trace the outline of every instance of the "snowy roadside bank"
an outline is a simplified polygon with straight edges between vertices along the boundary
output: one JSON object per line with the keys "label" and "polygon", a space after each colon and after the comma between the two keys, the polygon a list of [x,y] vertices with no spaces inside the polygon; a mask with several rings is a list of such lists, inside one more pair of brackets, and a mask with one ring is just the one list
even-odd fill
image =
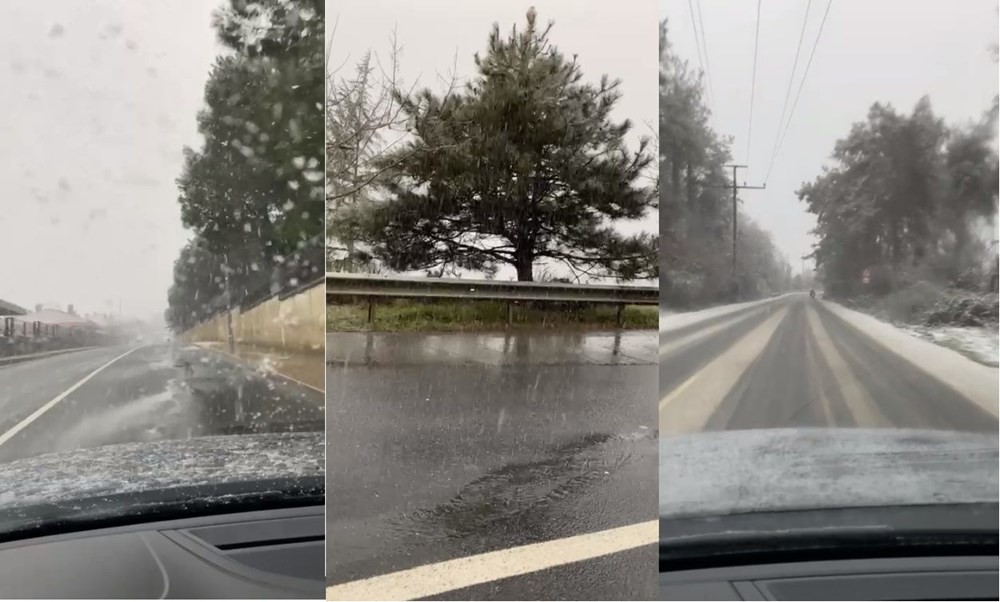
{"label": "snowy roadside bank", "polygon": [[947,326],[905,326],[901,325],[900,328],[922,338],[956,351],[976,362],[989,366],[996,367],[1000,364],[1000,332],[995,328]]}
{"label": "snowy roadside bank", "polygon": [[880,320],[866,313],[846,308],[834,302],[825,300],[820,302],[833,313],[855,327],[890,351],[956,390],[994,415],[998,415],[998,369],[980,363],[955,350],[922,337],[910,330]]}
{"label": "snowy roadside bank", "polygon": [[674,312],[668,309],[661,308],[660,313],[659,328],[660,332],[664,333],[714,318],[734,313],[750,308],[768,303],[791,295],[804,293],[785,293],[785,294],[753,301],[711,307],[706,309],[682,312]]}
{"label": "snowy roadside bank", "polygon": [[998,338],[997,321],[1000,308],[996,294],[942,287],[925,281],[919,281],[883,296],[862,295],[854,298],[839,300],[841,305],[874,317],[881,321],[892,324],[914,336],[956,351],[974,361],[993,367],[998,366]]}

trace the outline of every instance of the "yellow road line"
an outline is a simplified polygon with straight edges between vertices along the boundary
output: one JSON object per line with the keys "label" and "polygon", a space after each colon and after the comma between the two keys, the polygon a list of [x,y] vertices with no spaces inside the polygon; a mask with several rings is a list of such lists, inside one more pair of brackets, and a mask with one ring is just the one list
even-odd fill
{"label": "yellow road line", "polygon": [[659,402],[659,410],[661,411],[679,397],[690,386],[697,381],[701,374],[701,371],[697,371],[680,385],[673,390]]}
{"label": "yellow road line", "polygon": [[660,425],[660,435],[681,434],[701,431],[711,416],[746,371],[760,355],[773,336],[778,326],[788,313],[787,305],[776,311],[761,324],[756,327],[708,364],[662,398],[659,403]]}

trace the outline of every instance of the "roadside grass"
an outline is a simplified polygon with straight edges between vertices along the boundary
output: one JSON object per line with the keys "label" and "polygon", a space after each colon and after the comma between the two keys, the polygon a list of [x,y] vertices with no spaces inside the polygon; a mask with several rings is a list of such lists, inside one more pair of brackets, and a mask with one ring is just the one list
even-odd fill
{"label": "roadside grass", "polygon": [[[505,302],[496,301],[420,300],[399,299],[395,300],[375,300],[372,330],[383,332],[413,332],[417,331],[446,332],[514,330],[600,330],[617,328],[617,307],[610,305],[567,303],[551,306],[536,305],[529,302],[517,303],[512,307],[511,324],[507,326],[507,307]],[[327,332],[369,331],[367,303],[348,302],[327,306]],[[622,329],[656,329],[658,325],[658,307],[630,305],[624,308]]]}

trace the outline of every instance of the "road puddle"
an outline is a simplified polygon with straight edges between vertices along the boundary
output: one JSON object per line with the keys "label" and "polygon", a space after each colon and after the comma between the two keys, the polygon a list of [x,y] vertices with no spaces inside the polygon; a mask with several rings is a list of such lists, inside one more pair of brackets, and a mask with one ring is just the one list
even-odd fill
{"label": "road puddle", "polygon": [[389,529],[403,540],[403,547],[415,548],[433,541],[491,537],[505,530],[504,525],[516,523],[521,533],[532,533],[527,523],[546,524],[545,512],[564,501],[583,495],[596,486],[613,478],[616,473],[638,455],[637,448],[644,439],[655,444],[656,433],[648,428],[625,434],[592,433],[552,448],[540,458],[529,462],[512,463],[492,471],[468,483],[448,502],[434,507],[416,511],[389,521]]}
{"label": "road puddle", "polygon": [[228,344],[215,342],[201,342],[196,346],[232,356],[264,376],[278,375],[307,385],[317,389],[323,389],[325,381],[325,361],[322,351],[309,353],[243,343],[236,346],[233,353],[229,353]]}
{"label": "road puddle", "polygon": [[101,411],[85,413],[79,421],[56,440],[53,451],[65,451],[108,444],[190,437],[193,429],[191,425],[192,415],[191,397],[181,382],[171,379],[161,391],[133,399],[121,404],[110,406]]}

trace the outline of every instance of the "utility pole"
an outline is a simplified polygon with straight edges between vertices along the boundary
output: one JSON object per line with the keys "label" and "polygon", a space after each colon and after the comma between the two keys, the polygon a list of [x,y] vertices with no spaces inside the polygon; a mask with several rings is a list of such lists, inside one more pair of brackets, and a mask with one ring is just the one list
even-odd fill
{"label": "utility pole", "polygon": [[741,189],[765,189],[767,185],[757,186],[748,186],[745,181],[742,185],[737,185],[737,169],[742,168],[747,168],[747,165],[727,164],[723,167],[731,167],[733,171],[731,184],[732,192],[733,225],[732,246],[732,275],[735,292],[738,297],[737,262],[737,247],[738,227],[737,225],[738,205],[737,191]]}
{"label": "utility pole", "polygon": [[226,304],[227,332],[228,348],[230,354],[235,354],[235,340],[233,331],[232,316],[232,295],[230,286],[229,273],[230,271],[227,263],[224,272],[225,300]]}

